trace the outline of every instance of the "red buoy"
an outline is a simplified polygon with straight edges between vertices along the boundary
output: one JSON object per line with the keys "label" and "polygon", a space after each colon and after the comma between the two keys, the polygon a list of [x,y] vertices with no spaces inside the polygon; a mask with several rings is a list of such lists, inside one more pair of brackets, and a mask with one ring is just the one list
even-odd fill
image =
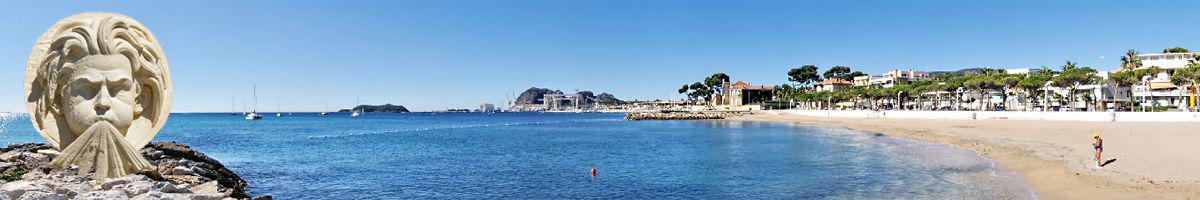
{"label": "red buoy", "polygon": [[596,176],[597,174],[597,170],[596,168],[592,168],[590,171],[590,175],[592,176]]}

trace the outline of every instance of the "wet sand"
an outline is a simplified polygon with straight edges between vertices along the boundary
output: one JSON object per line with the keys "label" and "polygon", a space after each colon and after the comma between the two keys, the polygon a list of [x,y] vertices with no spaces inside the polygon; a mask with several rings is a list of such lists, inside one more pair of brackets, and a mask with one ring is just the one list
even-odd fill
{"label": "wet sand", "polygon": [[[953,120],[814,117],[784,114],[767,111],[745,116],[730,117],[725,120],[791,122],[811,124],[839,125],[854,129],[947,144],[976,152],[984,156],[998,161],[1006,168],[1017,170],[1026,181],[1033,187],[1040,199],[1200,199],[1200,123],[1162,122],[1077,122],[1010,120]],[[1094,154],[1091,145],[1093,132],[1099,132],[1104,139],[1105,144],[1104,159],[1108,164],[1101,168],[1095,167]]]}

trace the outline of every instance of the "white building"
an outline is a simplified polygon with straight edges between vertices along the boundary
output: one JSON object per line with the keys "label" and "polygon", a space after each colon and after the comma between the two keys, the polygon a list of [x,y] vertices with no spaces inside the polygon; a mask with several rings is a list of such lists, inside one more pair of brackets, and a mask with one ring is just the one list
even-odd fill
{"label": "white building", "polygon": [[496,111],[494,104],[488,103],[484,103],[479,106],[479,111],[482,112],[492,112]]}
{"label": "white building", "polygon": [[1135,69],[1143,69],[1156,66],[1164,70],[1162,72],[1153,76],[1143,77],[1142,83],[1136,84],[1131,88],[1134,100],[1140,102],[1142,106],[1171,106],[1180,109],[1184,109],[1188,106],[1189,94],[1186,86],[1179,86],[1172,83],[1169,78],[1174,74],[1175,70],[1185,68],[1191,63],[1196,62],[1195,56],[1200,55],[1198,52],[1190,52],[1186,53],[1171,53],[1139,54],[1136,58],[1141,62],[1141,66]]}
{"label": "white building", "polygon": [[1029,75],[1038,73],[1042,70],[1039,68],[1015,68],[1013,69],[1007,69],[1006,68],[1005,73],[1009,74],[1022,75]]}
{"label": "white building", "polygon": [[854,77],[853,84],[855,86],[877,86],[887,88],[895,86],[896,84],[907,83],[920,80],[927,80],[931,78],[930,73],[921,71],[909,70],[891,70],[881,75],[875,76],[862,76]]}

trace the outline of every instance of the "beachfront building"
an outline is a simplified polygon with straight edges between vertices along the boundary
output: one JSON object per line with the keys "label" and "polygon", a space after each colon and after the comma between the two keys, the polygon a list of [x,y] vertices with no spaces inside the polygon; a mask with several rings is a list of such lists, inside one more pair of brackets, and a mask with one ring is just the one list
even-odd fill
{"label": "beachfront building", "polygon": [[1141,104],[1141,106],[1170,106],[1179,109],[1186,109],[1190,97],[1189,86],[1179,85],[1175,85],[1170,81],[1170,77],[1174,74],[1175,70],[1186,68],[1188,64],[1196,62],[1196,57],[1200,52],[1189,52],[1185,53],[1169,53],[1139,54],[1135,57],[1141,62],[1141,66],[1134,69],[1142,69],[1156,66],[1164,70],[1156,75],[1144,77],[1142,82],[1131,87],[1133,99]]}
{"label": "beachfront building", "polygon": [[853,84],[852,82],[836,78],[831,78],[818,83],[815,89],[818,91],[840,91],[851,87]]}
{"label": "beachfront building", "polygon": [[543,97],[543,103],[545,106],[546,110],[556,111],[569,110],[582,110],[590,108],[592,104],[586,103],[590,100],[582,94],[578,93],[573,94],[545,94]]}
{"label": "beachfront building", "polygon": [[497,111],[494,104],[488,103],[484,103],[479,106],[479,112],[492,112]]}
{"label": "beachfront building", "polygon": [[927,80],[931,78],[930,73],[921,71],[909,70],[891,70],[881,75],[873,76],[862,76],[854,77],[853,84],[854,86],[867,87],[878,87],[889,88],[894,86],[897,84],[902,84],[920,80]]}
{"label": "beachfront building", "polygon": [[1038,68],[1014,68],[1010,69],[1005,69],[1005,73],[1009,74],[1020,75],[1026,75],[1026,76],[1039,73],[1042,69]]}
{"label": "beachfront building", "polygon": [[740,81],[733,83],[724,83],[719,94],[715,94],[710,102],[714,105],[735,106],[750,105],[759,104],[771,99],[774,95],[773,86],[756,86]]}

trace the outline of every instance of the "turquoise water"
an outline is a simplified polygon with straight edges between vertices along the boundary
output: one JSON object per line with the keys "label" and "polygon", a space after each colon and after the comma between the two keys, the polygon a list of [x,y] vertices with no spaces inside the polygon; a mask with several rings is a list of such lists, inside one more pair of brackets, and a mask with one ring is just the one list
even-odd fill
{"label": "turquoise water", "polygon": [[[1027,185],[1020,182],[1015,173],[973,153],[947,146],[828,126],[809,126],[787,123],[707,121],[622,121],[619,114],[497,113],[435,113],[369,114],[354,119],[344,114],[323,116],[308,113],[277,117],[270,113],[263,120],[249,121],[230,114],[171,114],[169,122],[154,140],[182,142],[217,159],[249,181],[251,195],[269,195],[283,199],[380,199],[415,198],[474,199],[570,199],[593,198],[613,199],[929,199],[1034,199]],[[42,142],[23,115],[0,114],[0,143]],[[599,176],[592,177],[586,172],[597,167]]]}

